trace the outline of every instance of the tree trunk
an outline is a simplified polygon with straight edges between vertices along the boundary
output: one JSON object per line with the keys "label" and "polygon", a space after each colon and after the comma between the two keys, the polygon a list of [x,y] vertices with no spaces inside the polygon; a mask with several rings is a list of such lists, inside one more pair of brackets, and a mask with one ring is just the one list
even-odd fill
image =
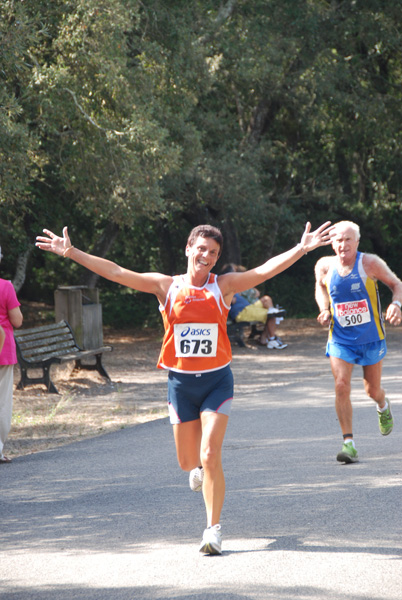
{"label": "tree trunk", "polygon": [[258,145],[261,139],[268,130],[281,106],[280,102],[276,100],[269,101],[265,98],[262,98],[259,103],[255,108],[248,127],[248,133],[241,145],[247,144],[252,145]]}
{"label": "tree trunk", "polygon": [[[93,254],[100,257],[105,257],[110,250],[120,230],[117,224],[109,221],[101,235],[95,244],[92,253]],[[90,288],[95,288],[100,276],[86,269],[81,280],[81,285]]]}
{"label": "tree trunk", "polygon": [[15,274],[12,282],[16,292],[18,294],[22,287],[25,281],[26,275],[27,266],[29,257],[33,250],[34,247],[31,243],[26,250],[18,256]]}
{"label": "tree trunk", "polygon": [[221,228],[224,239],[223,251],[219,261],[220,269],[224,264],[229,263],[240,264],[241,260],[241,254],[239,242],[236,229],[230,217],[227,217],[225,221],[222,224]]}

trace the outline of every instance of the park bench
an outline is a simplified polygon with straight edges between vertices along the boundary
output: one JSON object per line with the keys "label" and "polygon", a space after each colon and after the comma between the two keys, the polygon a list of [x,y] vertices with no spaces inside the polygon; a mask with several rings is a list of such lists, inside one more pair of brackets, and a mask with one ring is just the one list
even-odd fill
{"label": "park bench", "polygon": [[235,343],[242,348],[246,346],[245,342],[246,330],[248,333],[247,338],[250,339],[260,334],[263,328],[263,324],[260,322],[238,322],[228,319],[227,324],[227,330],[228,336],[230,341]]}
{"label": "park bench", "polygon": [[[110,382],[109,376],[102,364],[102,353],[113,350],[111,346],[103,346],[98,348],[83,350],[77,344],[72,330],[67,320],[61,320],[60,322],[53,324],[15,331],[14,335],[16,342],[18,363],[21,371],[21,378],[16,389],[24,389],[26,385],[37,383],[43,383],[49,393],[59,393],[50,377],[50,368],[52,364],[63,364],[70,361],[75,361],[74,371],[83,369],[88,370],[96,370]],[[42,369],[42,377],[29,377],[27,371],[31,369]],[[96,364],[83,364],[82,360],[95,356]]]}

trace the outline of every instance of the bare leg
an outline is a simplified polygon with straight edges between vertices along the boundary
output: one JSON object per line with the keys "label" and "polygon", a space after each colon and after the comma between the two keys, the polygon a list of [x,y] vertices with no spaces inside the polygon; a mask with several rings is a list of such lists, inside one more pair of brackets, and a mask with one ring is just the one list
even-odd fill
{"label": "bare leg", "polygon": [[374,365],[363,366],[364,381],[364,385],[365,389],[367,395],[378,404],[378,408],[382,409],[385,405],[385,392],[381,385],[382,364],[382,360]]}
{"label": "bare leg", "polygon": [[267,318],[266,329],[267,327],[269,337],[275,337],[276,333],[276,319],[274,316],[273,318],[269,317]]}
{"label": "bare leg", "polygon": [[[264,329],[260,337],[260,341],[262,344],[266,344],[269,338],[275,337],[276,333],[276,317],[268,317],[265,324]],[[273,308],[273,302],[271,297],[267,295],[260,298],[261,303],[265,309]]]}
{"label": "bare leg", "polygon": [[343,435],[353,432],[352,426],[353,412],[350,395],[351,395],[351,378],[354,365],[343,360],[342,359],[331,356],[330,361],[331,367],[335,382],[335,407],[339,422]]}
{"label": "bare leg", "polygon": [[173,426],[177,457],[180,468],[186,471],[190,471],[196,467],[202,465],[204,469],[203,492],[207,516],[207,526],[218,524],[219,522],[225,494],[225,483],[222,465],[221,451],[229,416],[206,411],[201,414],[201,419],[179,424]]}
{"label": "bare leg", "polygon": [[189,471],[201,465],[200,450],[202,433],[201,424],[201,419],[191,421],[174,425],[173,426],[173,430],[176,448],[178,463],[181,469],[185,471]]}
{"label": "bare leg", "polygon": [[277,318],[273,317],[272,318],[268,317],[263,330],[260,337],[260,342],[261,344],[265,344],[268,342],[269,338],[275,337],[276,333],[276,319]]}
{"label": "bare leg", "polygon": [[201,414],[202,431],[201,450],[201,463],[204,469],[203,493],[207,516],[207,527],[212,526],[219,523],[225,495],[225,482],[222,464],[221,452],[224,437],[228,421],[229,416],[206,411]]}

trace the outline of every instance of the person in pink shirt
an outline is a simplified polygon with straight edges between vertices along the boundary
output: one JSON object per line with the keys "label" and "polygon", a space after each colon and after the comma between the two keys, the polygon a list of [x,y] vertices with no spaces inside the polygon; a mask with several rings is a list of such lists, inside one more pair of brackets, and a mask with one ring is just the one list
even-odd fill
{"label": "person in pink shirt", "polygon": [[[16,347],[13,332],[13,328],[18,328],[22,325],[23,319],[16,293],[11,282],[0,278],[0,326],[4,333],[4,339],[0,354],[0,463],[10,463],[11,459],[3,455],[3,448],[11,427],[13,396],[13,378],[14,366],[17,362]],[[2,335],[0,333],[0,348]],[[0,250],[0,260],[1,258],[1,248]]]}

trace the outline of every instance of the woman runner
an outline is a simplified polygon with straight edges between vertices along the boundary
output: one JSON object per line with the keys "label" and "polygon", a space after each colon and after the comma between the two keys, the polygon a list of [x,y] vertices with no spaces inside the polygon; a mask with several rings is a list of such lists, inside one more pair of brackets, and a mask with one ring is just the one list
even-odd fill
{"label": "woman runner", "polygon": [[38,236],[36,244],[39,248],[73,260],[88,269],[105,278],[133,289],[155,295],[158,299],[165,332],[157,367],[168,370],[168,404],[179,466],[190,473],[190,487],[195,491],[202,491],[206,510],[207,524],[199,550],[207,554],[221,554],[221,530],[220,519],[225,493],[225,481],[222,466],[221,451],[233,397],[233,378],[230,366],[231,348],[226,329],[227,316],[234,294],[255,287],[288,268],[308,252],[320,246],[330,244],[330,222],[326,222],[311,234],[311,224],[307,223],[300,242],[293,248],[248,271],[228,273],[218,276],[211,273],[222,251],[223,239],[220,230],[210,225],[200,225],[191,231],[186,244],[187,272],[177,277],[154,272],[140,273],[126,269],[111,261],[91,255],[74,247],[71,243],[67,228],[63,228],[63,238],[44,228],[44,236]]}

